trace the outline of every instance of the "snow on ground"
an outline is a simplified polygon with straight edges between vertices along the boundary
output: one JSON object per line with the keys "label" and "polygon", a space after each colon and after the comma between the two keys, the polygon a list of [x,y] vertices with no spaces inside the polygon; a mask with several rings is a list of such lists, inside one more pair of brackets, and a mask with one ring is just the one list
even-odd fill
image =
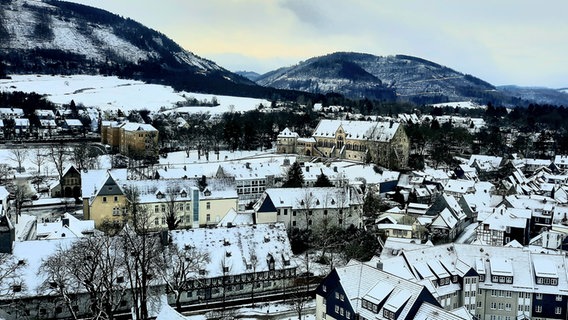
{"label": "snow on ground", "polygon": [[173,108],[175,103],[186,101],[186,98],[194,98],[200,101],[210,101],[215,97],[220,105],[215,107],[184,107],[177,110],[192,113],[208,113],[216,115],[231,111],[238,112],[256,109],[260,105],[269,106],[271,102],[261,99],[183,92],[177,92],[169,86],[150,84],[135,80],[120,79],[115,76],[101,76],[79,75],[66,76],[60,75],[56,76],[42,75],[11,75],[11,79],[0,80],[0,91],[13,91],[34,92],[47,95],[47,99],[58,104],[66,104],[73,100],[88,107],[99,107],[102,111],[120,109],[124,112],[131,110],[146,109],[157,112],[162,108],[169,109]]}
{"label": "snow on ground", "polygon": [[211,163],[227,161],[231,161],[256,157],[266,157],[277,156],[274,149],[263,151],[256,150],[250,151],[235,151],[221,150],[219,154],[219,160],[217,160],[217,156],[214,152],[210,152],[209,156],[209,160],[203,155],[199,158],[196,150],[191,150],[188,158],[185,151],[181,151],[169,153],[166,158],[160,157],[159,161],[160,165],[165,165],[170,167],[183,166],[184,164],[199,163]]}
{"label": "snow on ground", "polygon": [[465,109],[476,109],[485,108],[485,106],[480,105],[476,103],[469,101],[465,101],[461,102],[451,102],[434,104],[431,106],[436,108],[439,107],[441,108],[446,107],[450,107],[455,108],[457,107]]}

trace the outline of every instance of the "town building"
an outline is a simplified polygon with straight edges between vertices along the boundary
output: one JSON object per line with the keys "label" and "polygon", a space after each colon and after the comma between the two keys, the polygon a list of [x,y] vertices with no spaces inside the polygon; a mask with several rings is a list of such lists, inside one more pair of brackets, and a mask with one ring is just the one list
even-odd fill
{"label": "town building", "polygon": [[409,140],[401,124],[396,122],[347,121],[341,120],[321,120],[313,133],[311,138],[302,140],[301,149],[298,134],[286,128],[279,134],[277,144],[277,153],[294,153],[307,156],[319,156],[329,158],[336,158],[364,162],[373,162],[388,168],[402,168],[407,165],[409,152]]}
{"label": "town building", "polygon": [[427,304],[438,311],[438,315],[444,311],[435,297],[425,286],[384,271],[370,265],[352,260],[344,267],[334,269],[321,283],[316,290],[316,320],[331,319],[416,319],[417,315],[426,310],[418,311]]}
{"label": "town building", "polygon": [[359,228],[362,227],[362,212],[363,196],[358,189],[346,186],[344,187],[314,188],[290,188],[266,189],[260,200],[254,206],[255,220],[258,224],[279,222],[284,223],[286,227],[290,229],[295,228],[305,229],[324,222],[342,227],[347,227],[351,225]]}
{"label": "town building", "polygon": [[[297,265],[292,259],[292,252],[284,224],[271,224],[242,226],[227,228],[209,228],[171,231],[170,235],[173,245],[181,251],[191,248],[207,254],[209,259],[201,264],[198,269],[187,275],[188,281],[187,290],[181,293],[179,302],[183,305],[188,305],[213,301],[227,301],[235,299],[258,297],[269,294],[282,294],[288,290],[292,292],[295,282]],[[176,304],[174,294],[168,294],[168,302],[172,305]]]}
{"label": "town building", "polygon": [[158,147],[158,130],[151,125],[147,124],[127,122],[120,123],[113,121],[103,121],[101,129],[101,143],[110,145],[113,150],[117,151],[126,156],[139,159],[154,159],[158,157],[159,148]]}
{"label": "town building", "polygon": [[236,209],[238,205],[238,197],[236,193],[234,183],[226,179],[208,179],[206,185],[200,185],[198,180],[192,179],[162,180],[128,180],[126,170],[115,170],[107,172],[103,170],[91,170],[82,174],[82,192],[84,216],[86,220],[94,220],[98,228],[103,222],[118,223],[123,222],[127,213],[127,190],[134,190],[137,194],[137,200],[147,214],[152,229],[159,230],[167,228],[166,213],[175,211],[175,215],[180,221],[179,227],[192,228],[217,225],[231,209]]}
{"label": "town building", "polygon": [[533,251],[522,247],[500,247],[460,244],[449,244],[431,247],[411,245],[403,249],[398,243],[396,248],[391,249],[385,245],[379,260],[372,258],[371,262],[385,271],[419,284],[424,284],[442,307],[448,310],[464,307],[478,319],[565,319],[568,313],[568,280],[565,268],[567,257],[562,253],[541,249]]}

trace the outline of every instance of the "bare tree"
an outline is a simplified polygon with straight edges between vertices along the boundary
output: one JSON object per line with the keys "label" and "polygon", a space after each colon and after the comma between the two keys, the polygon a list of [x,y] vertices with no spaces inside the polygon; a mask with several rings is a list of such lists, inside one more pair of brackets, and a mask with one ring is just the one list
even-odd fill
{"label": "bare tree", "polygon": [[256,282],[257,284],[257,270],[259,262],[258,259],[255,247],[253,243],[249,244],[249,248],[251,248],[249,252],[249,262],[253,272],[252,276],[251,293],[251,299],[252,307],[256,306],[255,305],[254,297]]}
{"label": "bare tree", "polygon": [[72,150],[72,159],[78,170],[81,171],[85,169],[92,169],[96,167],[97,158],[96,157],[96,153],[90,148],[89,144],[83,143],[79,143],[74,146]]}
{"label": "bare tree", "polygon": [[23,181],[17,181],[14,185],[14,199],[13,201],[16,212],[16,223],[18,223],[19,216],[21,216],[23,205],[26,201],[31,201],[32,192],[27,182]]}
{"label": "bare tree", "polygon": [[122,298],[126,295],[127,287],[124,283],[124,271],[119,254],[118,239],[103,235],[79,239],[69,248],[59,248],[54,255],[43,262],[41,272],[46,275],[46,279],[42,285],[43,288],[60,296],[74,318],[78,317],[77,310],[78,304],[76,294],[85,292],[88,299],[89,313],[92,319],[113,319],[120,307]]}
{"label": "bare tree", "polygon": [[[317,249],[321,250],[319,259],[323,262],[329,262],[330,267],[330,271],[333,270],[333,250],[337,247],[340,242],[340,229],[335,224],[331,223],[331,218],[328,216],[324,216],[321,220],[316,223],[313,229],[314,241]],[[327,256],[328,252],[330,255],[329,259]]]}
{"label": "bare tree", "polygon": [[41,173],[41,169],[47,162],[47,155],[43,149],[37,148],[33,153],[31,157],[31,161],[37,168],[37,172],[39,176]]}
{"label": "bare tree", "polygon": [[25,266],[26,262],[25,260],[21,261],[16,261],[13,255],[4,253],[0,253],[0,297],[9,297],[15,293],[15,287],[20,286],[19,288],[23,291],[26,289],[22,287],[23,283],[23,279],[21,277],[21,269]]}
{"label": "bare tree", "polygon": [[311,224],[312,224],[313,213],[313,209],[316,205],[317,200],[313,194],[313,193],[309,188],[305,188],[299,200],[299,204],[303,211],[304,216],[306,225],[304,228],[309,229]]}
{"label": "bare tree", "polygon": [[301,291],[299,287],[295,287],[293,297],[292,299],[293,303],[293,307],[298,316],[298,320],[301,320],[305,310],[307,306],[308,299],[305,292]]}
{"label": "bare tree", "polygon": [[119,236],[122,242],[120,246],[123,250],[123,261],[127,274],[130,287],[132,294],[132,304],[137,319],[148,319],[149,304],[154,297],[153,292],[152,281],[160,272],[165,267],[163,251],[159,234],[150,232],[151,225],[150,214],[145,206],[140,204],[139,196],[141,192],[136,188],[125,188],[124,192],[127,199],[127,224]]}
{"label": "bare tree", "polygon": [[22,167],[23,162],[27,159],[28,155],[28,150],[20,148],[10,149],[10,154],[9,159],[18,163],[17,171],[19,172],[23,172],[23,165]]}
{"label": "bare tree", "polygon": [[63,177],[63,172],[65,168],[65,164],[68,158],[69,150],[63,143],[54,145],[50,145],[50,150],[49,155],[55,167],[60,181]]}
{"label": "bare tree", "polygon": [[181,294],[192,289],[192,283],[195,284],[200,281],[198,276],[200,270],[204,269],[205,265],[211,260],[208,253],[194,247],[186,247],[182,249],[175,244],[171,244],[165,253],[166,257],[167,267],[163,269],[161,275],[169,291],[174,295],[176,308],[180,312],[182,307],[181,302]]}
{"label": "bare tree", "polygon": [[70,277],[69,273],[67,257],[63,254],[55,254],[43,261],[40,269],[40,273],[46,275],[45,280],[39,289],[49,292],[53,295],[60,297],[71,315],[72,319],[78,319],[79,316],[73,302],[77,301],[77,294],[79,291],[79,284]]}

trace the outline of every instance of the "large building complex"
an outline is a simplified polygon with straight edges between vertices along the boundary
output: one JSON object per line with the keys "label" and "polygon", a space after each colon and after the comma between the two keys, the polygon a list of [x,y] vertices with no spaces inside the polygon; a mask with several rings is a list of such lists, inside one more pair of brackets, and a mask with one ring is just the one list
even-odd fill
{"label": "large building complex", "polygon": [[350,121],[338,120],[321,120],[310,138],[300,138],[298,134],[286,128],[277,137],[277,153],[294,153],[307,156],[317,156],[367,162],[373,162],[388,168],[401,168],[407,166],[409,153],[409,140],[401,124],[393,122]]}
{"label": "large building complex", "polygon": [[158,145],[158,130],[149,124],[126,122],[121,123],[114,121],[103,121],[101,128],[101,143],[110,145],[113,150],[119,152],[128,157],[142,159],[148,159],[157,158],[159,150]]}

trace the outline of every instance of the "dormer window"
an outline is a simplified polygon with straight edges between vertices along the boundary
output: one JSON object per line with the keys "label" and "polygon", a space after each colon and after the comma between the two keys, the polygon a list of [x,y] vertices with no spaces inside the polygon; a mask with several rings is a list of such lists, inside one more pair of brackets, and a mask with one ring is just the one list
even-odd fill
{"label": "dormer window", "polygon": [[156,195],[157,199],[161,199],[164,198],[164,194],[163,193],[159,191]]}
{"label": "dormer window", "polygon": [[185,190],[183,191],[182,191],[180,195],[182,198],[186,198],[188,194],[187,193]]}

